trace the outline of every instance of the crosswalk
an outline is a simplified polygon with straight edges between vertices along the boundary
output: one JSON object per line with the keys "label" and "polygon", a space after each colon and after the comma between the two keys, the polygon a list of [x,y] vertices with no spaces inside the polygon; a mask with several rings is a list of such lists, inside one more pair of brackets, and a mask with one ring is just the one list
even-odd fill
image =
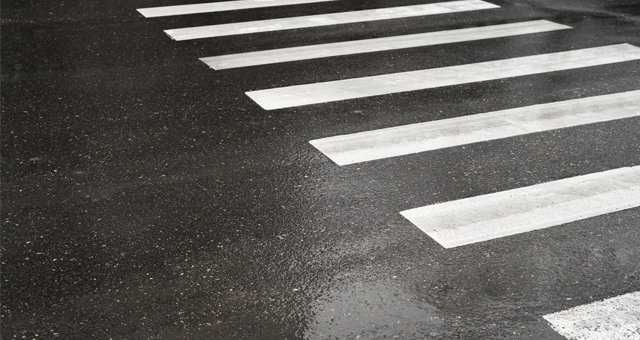
{"label": "crosswalk", "polygon": [[[445,248],[457,247],[560,225],[617,211],[640,207],[640,166],[632,166],[479,196],[406,210],[399,213]],[[461,117],[310,140],[313,146],[339,166],[343,166],[499,139],[588,124],[600,123],[640,116],[640,90],[581,98],[491,112],[483,112]],[[501,79],[597,67],[640,60],[640,47],[625,43],[607,45],[443,67],[355,78],[340,79],[312,84],[294,84],[282,87],[247,91],[246,95],[265,110],[276,110],[406,92],[477,83]],[[388,37],[328,43],[214,56],[197,56],[213,70],[221,70],[341,56],[465,42],[569,30],[573,27],[546,20],[532,20]],[[170,38],[179,41],[327,26],[415,17],[423,17],[499,9],[498,5],[483,0],[463,0],[335,13],[168,29],[164,31]],[[311,3],[331,0],[241,0],[223,2],[138,9],[147,18]]]}
{"label": "crosswalk", "polygon": [[[312,140],[311,144],[340,166],[502,138],[638,116],[640,112],[640,91],[630,92],[606,95],[478,114],[440,121],[435,121]],[[640,60],[640,48],[626,43],[475,63],[381,75],[250,91],[245,94],[266,110],[272,110],[413,91],[583,68]],[[336,56],[394,50],[434,45],[565,30],[572,28],[546,20],[528,21],[390,37],[331,43],[208,57],[200,59],[215,70],[262,65]],[[174,40],[184,40],[351,23],[494,9],[500,6],[481,0],[460,0],[408,6],[382,8],[358,11],[174,29],[164,31]],[[242,0],[224,2],[139,9],[140,13],[148,17],[176,15],[319,2],[311,0]],[[426,231],[431,222],[427,221],[414,224]],[[635,203],[628,208],[640,206]]]}
{"label": "crosswalk", "polygon": [[286,48],[201,58],[201,60],[212,68],[217,70],[270,64],[322,58],[394,50],[453,43],[547,32],[572,28],[545,20],[535,20],[531,21],[444,31],[371,39]]}
{"label": "crosswalk", "polygon": [[609,340],[636,339],[640,338],[640,296],[640,292],[634,292],[585,305],[579,306],[566,310],[544,316],[556,331],[569,339],[592,340],[600,340],[605,339]]}
{"label": "crosswalk", "polygon": [[181,15],[204,13],[220,12],[245,9],[261,8],[278,6],[295,5],[320,2],[337,1],[335,0],[240,0],[236,1],[231,1],[207,3],[186,5],[168,6],[138,9],[139,13],[148,18]]}
{"label": "crosswalk", "polygon": [[338,165],[346,165],[463,145],[545,131],[632,117],[640,116],[640,90],[621,93],[556,102],[487,113],[480,113],[468,116],[402,126],[313,140],[309,142]]}
{"label": "crosswalk", "polygon": [[455,247],[554,226],[578,220],[640,206],[640,166],[628,168],[623,168],[565,179],[516,189],[403,211],[401,214],[446,248]]}
{"label": "crosswalk", "polygon": [[178,41],[262,32],[269,32],[294,29],[365,22],[442,14],[448,14],[467,11],[498,8],[498,6],[479,0],[463,0],[423,5],[405,6],[349,12],[278,19],[204,26],[164,30],[170,37]]}
{"label": "crosswalk", "polygon": [[263,108],[269,110],[375,96],[412,91],[513,77],[602,65],[640,59],[640,48],[626,44],[609,46],[539,55],[471,64],[359,78],[254,91],[245,93]]}

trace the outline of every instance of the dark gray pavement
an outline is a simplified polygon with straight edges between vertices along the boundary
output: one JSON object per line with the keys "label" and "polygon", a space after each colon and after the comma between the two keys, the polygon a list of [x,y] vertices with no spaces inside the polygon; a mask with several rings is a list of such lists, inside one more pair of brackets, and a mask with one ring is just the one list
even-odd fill
{"label": "dark gray pavement", "polygon": [[[150,19],[142,17],[135,8],[190,3],[186,1],[3,0],[1,42],[2,140],[1,322],[4,339],[561,339],[541,316],[590,302],[640,290],[640,209],[636,208],[542,230],[446,250],[399,214],[402,210],[628,166],[640,165],[640,118],[631,118],[339,167],[307,142],[318,138],[536,104],[640,89],[640,61],[270,111],[265,111],[245,95],[246,91],[508,58],[622,43],[640,46],[640,4],[635,0],[592,1],[511,0],[489,1],[503,7],[494,10],[178,42],[169,39],[163,29],[425,3],[417,0],[347,1]],[[216,71],[197,59],[205,56],[523,21],[545,19],[574,27],[570,30],[532,35]]]}

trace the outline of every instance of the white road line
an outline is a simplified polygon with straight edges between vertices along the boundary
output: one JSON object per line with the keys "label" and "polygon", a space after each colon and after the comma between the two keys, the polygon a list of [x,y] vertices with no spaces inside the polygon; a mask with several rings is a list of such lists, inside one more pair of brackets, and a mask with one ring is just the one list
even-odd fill
{"label": "white road line", "polygon": [[396,7],[318,15],[235,23],[164,30],[170,37],[178,41],[185,40],[243,34],[322,26],[391,19],[449,13],[496,8],[500,7],[480,0],[464,0],[436,3],[432,4]]}
{"label": "white road line", "polygon": [[245,9],[259,8],[281,6],[332,1],[336,0],[239,0],[235,1],[230,1],[184,5],[156,7],[136,9],[143,15],[148,18],[203,13],[218,12]]}
{"label": "white road line", "polygon": [[200,59],[212,68],[217,70],[285,62],[373,52],[460,42],[512,36],[537,33],[567,29],[571,27],[543,20],[532,21],[499,25],[408,35],[372,39],[313,45],[289,48],[208,57]]}
{"label": "white road line", "polygon": [[619,340],[640,339],[640,292],[633,292],[606,300],[576,307],[563,311],[543,316],[547,320],[558,333],[571,340]]}
{"label": "white road line", "polygon": [[449,248],[465,245],[550,227],[613,212],[640,206],[640,165],[629,168],[623,168],[581,176],[505,191],[402,211],[402,215],[443,246]]}
{"label": "white road line", "polygon": [[563,128],[631,117],[640,116],[640,91],[627,92],[544,104],[460,117],[456,118],[401,126],[313,140],[309,142],[338,165],[345,165],[462,145]]}
{"label": "white road line", "polygon": [[594,66],[640,59],[640,48],[627,44],[615,45],[502,60],[391,74],[278,88],[247,92],[246,94],[262,107],[268,110],[314,104],[432,88],[549,72]]}

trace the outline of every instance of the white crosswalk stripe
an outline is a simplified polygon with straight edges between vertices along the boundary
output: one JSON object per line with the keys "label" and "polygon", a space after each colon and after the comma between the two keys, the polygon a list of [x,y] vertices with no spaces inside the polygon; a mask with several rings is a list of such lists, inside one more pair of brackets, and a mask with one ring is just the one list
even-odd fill
{"label": "white crosswalk stripe", "polygon": [[640,292],[633,292],[601,301],[579,306],[563,311],[543,316],[559,334],[573,340],[621,340],[636,339],[640,338]]}
{"label": "white crosswalk stripe", "polygon": [[622,93],[578,99],[473,115],[438,121],[428,122],[313,140],[309,142],[338,165],[345,165],[462,145],[544,131],[631,117],[640,116],[640,90]]}
{"label": "white crosswalk stripe", "polygon": [[304,4],[320,2],[337,1],[335,0],[239,0],[237,1],[229,1],[208,3],[185,5],[167,6],[136,9],[137,11],[147,18],[193,14],[204,13],[219,12],[244,9],[248,9],[270,7],[290,5]]}
{"label": "white crosswalk stripe", "polygon": [[404,211],[400,213],[445,248],[455,247],[550,227],[613,212],[640,206],[640,166],[618,169],[560,180],[547,183],[454,201]]}
{"label": "white crosswalk stripe", "polygon": [[245,93],[264,109],[269,110],[374,96],[476,82],[543,73],[609,64],[640,59],[640,48],[627,44],[615,45],[532,56],[502,60],[439,68],[335,81],[262,90],[252,91]]}
{"label": "white crosswalk stripe", "polygon": [[227,55],[208,57],[200,59],[212,68],[217,70],[260,65],[312,59],[336,56],[356,54],[435,45],[520,35],[546,32],[571,28],[571,27],[543,20],[515,23],[427,33],[334,43],[305,46]]}
{"label": "white crosswalk stripe", "polygon": [[451,13],[485,9],[499,8],[499,6],[479,0],[463,0],[421,5],[406,6],[338,13],[256,21],[194,27],[164,30],[170,37],[177,41],[216,37],[253,33],[286,30],[290,29],[314,27],[352,23],[373,21]]}

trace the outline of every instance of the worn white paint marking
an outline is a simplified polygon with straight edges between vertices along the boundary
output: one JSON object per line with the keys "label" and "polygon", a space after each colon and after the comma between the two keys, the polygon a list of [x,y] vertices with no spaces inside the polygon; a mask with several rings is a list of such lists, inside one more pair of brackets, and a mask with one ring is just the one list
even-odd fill
{"label": "worn white paint marking", "polygon": [[268,110],[314,104],[395,93],[491,80],[505,78],[587,67],[640,59],[640,48],[627,44],[615,45],[502,60],[391,74],[343,80],[254,91],[245,93],[262,107]]}
{"label": "worn white paint marking", "polygon": [[551,323],[553,329],[570,340],[623,340],[640,339],[640,292],[633,292],[606,300],[576,307],[563,311],[543,316],[547,321]]}
{"label": "worn white paint marking", "polygon": [[462,145],[544,131],[631,117],[640,116],[640,90],[621,93],[531,106],[429,122],[408,125],[313,140],[309,142],[338,165],[345,165]]}
{"label": "worn white paint marking", "polygon": [[208,57],[199,59],[216,70],[311,59],[373,52],[416,47],[495,38],[553,31],[557,30],[570,29],[571,27],[543,20],[507,24],[427,33],[362,40],[287,48],[236,54]]}
{"label": "worn white paint marking", "polygon": [[148,18],[202,13],[217,12],[245,9],[281,6],[331,1],[336,0],[239,0],[237,1],[230,1],[185,5],[169,6],[146,8],[137,9],[142,15]]}
{"label": "worn white paint marking", "polygon": [[464,0],[421,5],[406,6],[347,12],[276,19],[195,27],[164,30],[168,35],[176,40],[185,40],[262,32],[342,24],[421,16],[485,9],[498,8],[500,7],[480,0]]}
{"label": "worn white paint marking", "polygon": [[550,227],[613,212],[640,206],[640,166],[623,168],[581,176],[505,191],[402,211],[402,215],[447,249],[450,248]]}

